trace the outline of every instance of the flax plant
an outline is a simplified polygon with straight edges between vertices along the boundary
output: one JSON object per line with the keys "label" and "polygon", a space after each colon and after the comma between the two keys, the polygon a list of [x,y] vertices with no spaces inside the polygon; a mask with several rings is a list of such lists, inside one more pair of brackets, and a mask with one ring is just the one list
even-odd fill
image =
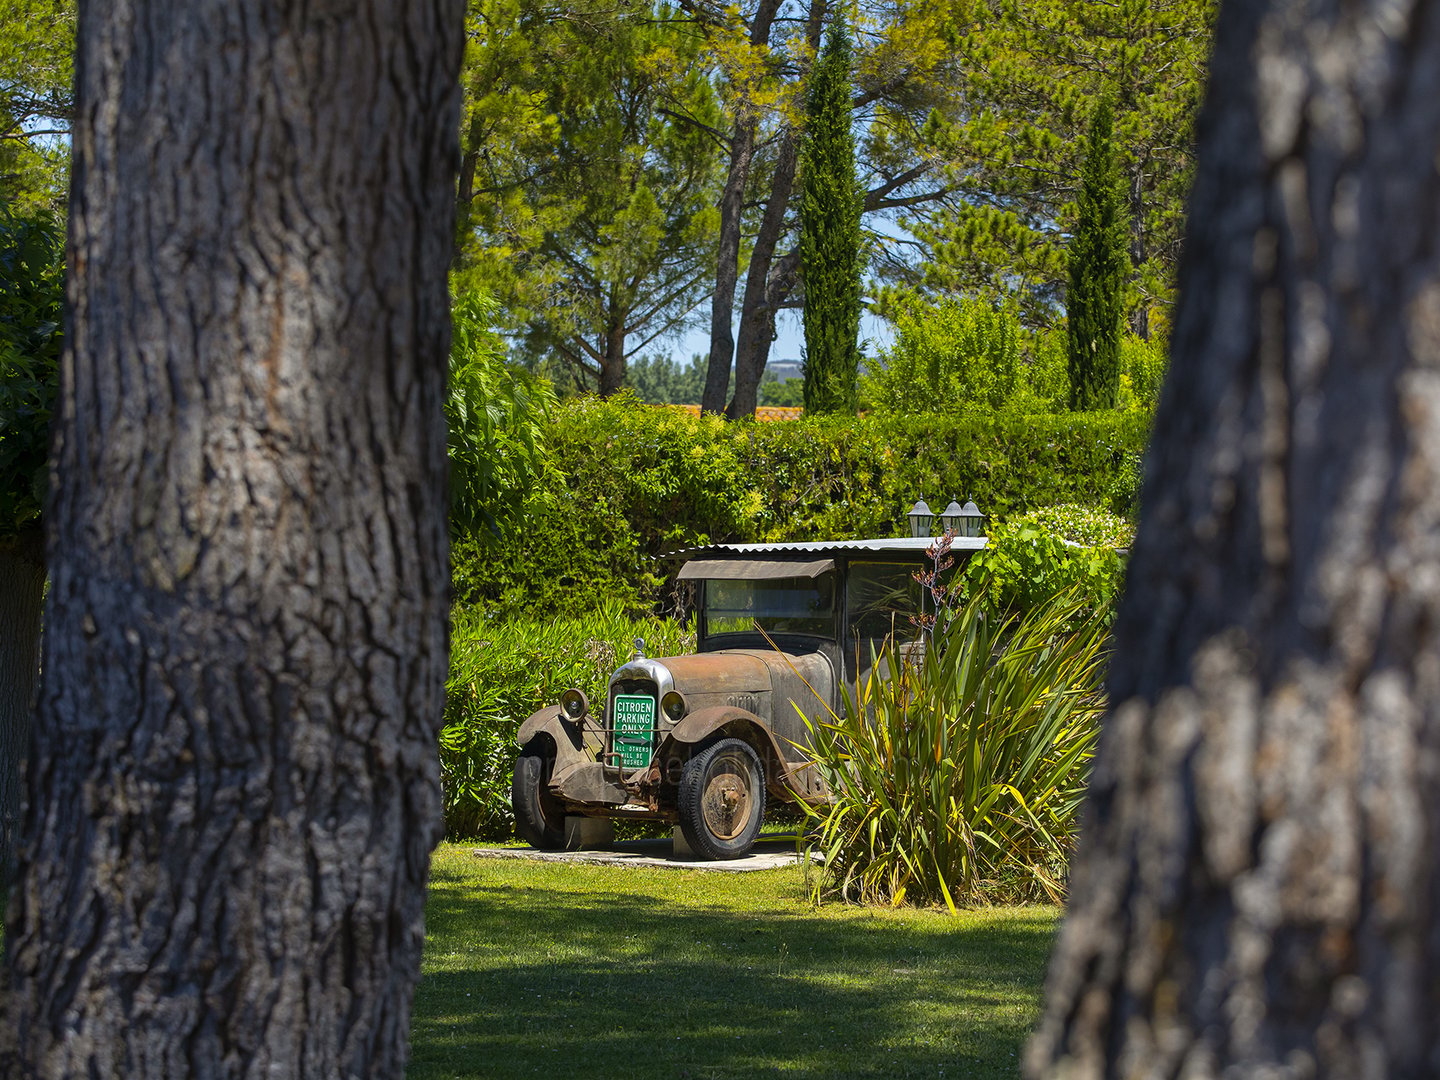
{"label": "flax plant", "polygon": [[846,691],[845,714],[810,721],[815,760],[834,797],[830,807],[812,811],[819,824],[811,842],[821,850],[827,870],[815,887],[816,899],[829,894],[864,903],[944,903],[952,912],[964,904],[1041,899],[1064,901],[1066,868],[1104,703],[1102,681],[1108,640],[1101,619],[1082,617],[1083,602],[1064,593],[1020,615],[995,616],[978,596],[941,614],[923,647],[884,645],[861,684]]}

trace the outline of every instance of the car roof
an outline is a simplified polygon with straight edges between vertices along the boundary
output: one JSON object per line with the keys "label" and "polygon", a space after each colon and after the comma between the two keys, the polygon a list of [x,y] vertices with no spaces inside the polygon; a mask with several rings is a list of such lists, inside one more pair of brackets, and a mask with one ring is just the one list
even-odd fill
{"label": "car roof", "polygon": [[[936,538],[914,538],[904,537],[812,542],[720,544],[684,549],[675,553],[675,557],[684,560],[731,555],[749,557],[773,555],[779,557],[800,555],[825,556],[864,554],[896,554],[915,555],[925,553],[931,545],[936,543]],[[982,549],[989,543],[986,537],[954,537],[950,549],[956,552],[974,552]]]}

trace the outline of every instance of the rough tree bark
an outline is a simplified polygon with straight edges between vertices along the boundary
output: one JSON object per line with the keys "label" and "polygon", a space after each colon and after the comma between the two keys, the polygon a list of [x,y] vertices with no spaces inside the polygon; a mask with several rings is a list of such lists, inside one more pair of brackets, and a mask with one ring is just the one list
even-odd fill
{"label": "rough tree bark", "polygon": [[1220,17],[1173,342],[1171,378],[1160,406],[1110,684],[1111,702],[1066,922],[1052,962],[1044,1018],[1026,1053],[1029,1077],[1423,1077],[1440,1064],[1440,550],[1440,4],[1413,0],[1228,2]]}
{"label": "rough tree bark", "polygon": [[624,311],[620,309],[619,300],[612,296],[610,306],[611,318],[606,330],[601,356],[598,389],[601,397],[611,397],[623,387],[627,368],[626,359],[626,329],[624,325]]}
{"label": "rough tree bark", "polygon": [[[1129,185],[1129,210],[1131,237],[1129,252],[1132,267],[1142,267],[1148,255],[1145,230],[1145,213],[1144,192],[1142,183],[1144,164],[1143,160],[1136,168]],[[1130,316],[1130,331],[1146,342],[1150,339],[1149,303],[1138,303]]]}
{"label": "rough tree bark", "polygon": [[43,671],[23,828],[21,876],[7,927],[8,980],[0,1023],[0,1074],[34,1076],[399,1076],[406,1051],[409,1005],[418,974],[429,854],[441,831],[436,740],[446,668],[445,436],[441,410],[448,339],[446,271],[452,240],[463,0],[242,0],[221,4],[81,0],[70,246],[72,316],[62,366]]}
{"label": "rough tree bark", "polygon": [[[798,134],[792,127],[781,133],[769,195],[749,261],[741,306],[741,322],[735,350],[735,390],[725,413],[730,420],[753,416],[758,403],[758,389],[774,336],[778,304],[770,302],[778,291],[774,262],[775,249],[784,231],[786,213],[793,188],[798,156]],[[784,290],[787,294],[795,276],[792,270]]]}
{"label": "rough tree bark", "polygon": [[[736,115],[730,134],[730,161],[718,208],[720,218],[717,251],[716,289],[712,297],[711,336],[706,383],[702,398],[702,412],[719,414],[724,411],[734,353],[733,315],[740,257],[744,194],[753,160],[758,127],[757,108],[742,95],[736,106]],[[780,7],[780,0],[761,0],[750,26],[749,40],[752,46],[759,47],[768,44],[772,26]]]}
{"label": "rough tree bark", "polygon": [[719,205],[720,221],[717,249],[716,287],[712,297],[710,350],[708,355],[706,384],[702,396],[702,413],[720,413],[724,411],[735,344],[733,330],[734,303],[738,277],[744,190],[747,183],[754,150],[756,123],[750,110],[742,103],[731,136],[731,158]]}
{"label": "rough tree bark", "polygon": [[10,541],[0,541],[0,898],[8,892],[14,870],[20,805],[22,765],[29,745],[31,712],[38,665],[42,601],[46,574],[43,556],[43,540],[38,529],[24,531]]}
{"label": "rough tree bark", "polygon": [[[775,260],[776,249],[785,232],[786,217],[794,187],[799,154],[799,133],[794,126],[787,126],[780,134],[768,197],[751,253],[741,305],[741,324],[735,351],[735,391],[725,413],[730,420],[754,416],[758,402],[758,389],[774,338],[776,315],[798,280],[798,248]],[[817,52],[829,7],[828,0],[817,0],[808,7],[805,39],[813,53]]]}

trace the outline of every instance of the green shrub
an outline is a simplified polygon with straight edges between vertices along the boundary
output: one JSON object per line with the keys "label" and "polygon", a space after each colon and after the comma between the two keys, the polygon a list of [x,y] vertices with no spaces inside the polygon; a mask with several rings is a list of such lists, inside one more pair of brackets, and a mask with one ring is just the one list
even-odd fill
{"label": "green shrub", "polygon": [[1159,394],[1168,370],[1168,357],[1165,343],[1157,337],[1147,340],[1128,333],[1120,342],[1121,382],[1120,401],[1121,407],[1153,411],[1158,402]]}
{"label": "green shrub", "polygon": [[1067,864],[1103,705],[1102,684],[1106,634],[1100,619],[1081,619],[1082,605],[1070,597],[1053,598],[1021,615],[997,617],[978,595],[937,626],[934,637],[917,662],[888,650],[880,656],[858,702],[848,703],[847,716],[812,725],[816,761],[835,799],[829,809],[815,812],[826,869],[816,886],[816,899],[828,894],[866,903],[960,904],[1033,899],[1064,901]]}
{"label": "green shrub", "polygon": [[1044,523],[1041,514],[990,527],[987,547],[971,557],[964,570],[963,587],[967,596],[978,598],[993,612],[1022,612],[1043,607],[1056,594],[1070,594],[1087,619],[1094,616],[1107,626],[1113,615],[1113,602],[1123,584],[1124,559],[1115,548],[1106,546],[1083,546],[1067,542]]}
{"label": "green shrub", "polygon": [[[971,297],[903,310],[894,317],[896,340],[862,381],[862,399],[866,407],[881,413],[913,414],[923,412],[952,414],[1003,411],[1021,414],[1068,412],[1069,382],[1066,329],[1032,332],[1023,328],[1016,312]],[[1167,369],[1166,345],[1160,338],[1144,339],[1127,332],[1119,338],[1118,408],[1148,415],[1153,412]]]}
{"label": "green shrub", "polygon": [[1076,544],[1123,549],[1130,547],[1134,537],[1134,526],[1125,518],[1102,509],[1071,504],[1039,508],[1015,520],[1014,524],[1033,523],[1056,537]]}
{"label": "green shrub", "polygon": [[537,610],[587,612],[612,599],[635,612],[654,604],[665,575],[656,558],[683,546],[750,535],[750,519],[760,512],[759,497],[748,490],[734,429],[717,416],[695,417],[681,410],[644,405],[628,393],[607,400],[580,398],[561,403],[546,437],[552,469],[526,495],[515,529],[497,544],[459,542],[456,554],[456,595],[507,613]]}
{"label": "green shrub", "polygon": [[632,654],[634,637],[644,637],[649,655],[672,655],[694,651],[695,639],[675,621],[652,618],[630,619],[619,604],[611,601],[581,618],[572,617],[495,620],[480,608],[457,606],[452,613],[450,670],[440,749],[447,836],[505,839],[511,831],[509,796],[511,772],[518,750],[514,739],[523,721],[535,711],[557,702],[562,691],[572,686],[581,688],[594,702],[602,702],[607,680],[615,668]]}
{"label": "green shrub", "polygon": [[526,493],[546,471],[545,423],[556,402],[551,383],[505,364],[503,340],[492,329],[497,307],[484,293],[469,291],[452,299],[452,334],[446,407],[452,522],[462,534],[498,537],[514,527]]}
{"label": "green shrub", "polygon": [[954,413],[978,409],[993,410],[1003,408],[1014,396],[1022,369],[1020,357],[1023,334],[1017,314],[972,297],[909,310],[897,315],[895,342],[865,379],[864,397],[870,408],[891,413],[943,412]]}
{"label": "green shrub", "polygon": [[972,497],[991,518],[1003,518],[1055,503],[1103,506],[1124,513],[1134,492],[1130,475],[1148,434],[1148,417],[1138,412],[1039,415],[1008,412],[805,418],[777,423],[737,424],[642,404],[627,394],[609,400],[579,399],[559,404],[545,436],[549,467],[526,494],[512,529],[498,542],[461,538],[456,547],[456,595],[507,612],[542,610],[588,611],[609,596],[638,611],[660,602],[671,566],[663,557],[678,548],[714,542],[818,540],[905,534],[905,512],[920,496],[939,503]]}

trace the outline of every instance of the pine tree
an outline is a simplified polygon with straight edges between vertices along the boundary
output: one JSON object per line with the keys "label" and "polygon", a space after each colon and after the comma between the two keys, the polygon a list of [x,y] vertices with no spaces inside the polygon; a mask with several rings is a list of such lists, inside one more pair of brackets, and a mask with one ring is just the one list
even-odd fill
{"label": "pine tree", "polygon": [[1184,206],[1194,169],[1194,123],[1206,78],[1217,0],[1124,0],[1118,3],[1064,0],[986,0],[984,17],[973,19],[954,40],[952,56],[963,74],[959,88],[968,106],[957,116],[939,111],[925,130],[947,164],[944,173],[954,195],[940,207],[907,212],[905,227],[925,248],[914,271],[886,268],[895,282],[875,299],[886,315],[941,293],[1017,302],[1026,325],[1051,327],[1067,281],[1066,243],[1075,230],[1076,197],[1097,97],[1108,91],[1123,140],[1115,143],[1117,166],[1124,177],[1131,228],[1128,240],[1132,268],[1126,292],[1130,328],[1143,337],[1168,326],[1185,217]]}
{"label": "pine tree", "polygon": [[[707,132],[724,123],[721,102],[701,60],[699,39],[674,33],[663,2],[613,17],[548,18],[544,0],[486,0],[478,5],[480,30],[464,71],[470,100],[457,198],[463,235],[460,259],[465,281],[494,295],[515,347],[513,358],[609,396],[623,386],[627,365],[655,341],[683,328],[707,292],[706,279],[713,261],[721,162]],[[690,122],[676,123],[670,114],[678,109]]]}
{"label": "pine tree", "polygon": [[1114,407],[1119,387],[1120,362],[1119,347],[1125,283],[1129,268],[1127,249],[1129,227],[1120,175],[1112,145],[1113,106],[1108,96],[1101,99],[1092,120],[1082,175],[1077,228],[1069,246],[1069,290],[1067,296],[1068,354],[1071,408],[1085,410]]}
{"label": "pine tree", "polygon": [[862,196],[856,173],[851,104],[850,41],[842,19],[837,17],[830,27],[824,47],[813,72],[806,102],[806,130],[802,149],[801,268],[805,295],[803,313],[805,345],[804,405],[809,412],[854,412],[857,403],[858,337],[861,306],[860,279],[862,268],[860,222]]}

